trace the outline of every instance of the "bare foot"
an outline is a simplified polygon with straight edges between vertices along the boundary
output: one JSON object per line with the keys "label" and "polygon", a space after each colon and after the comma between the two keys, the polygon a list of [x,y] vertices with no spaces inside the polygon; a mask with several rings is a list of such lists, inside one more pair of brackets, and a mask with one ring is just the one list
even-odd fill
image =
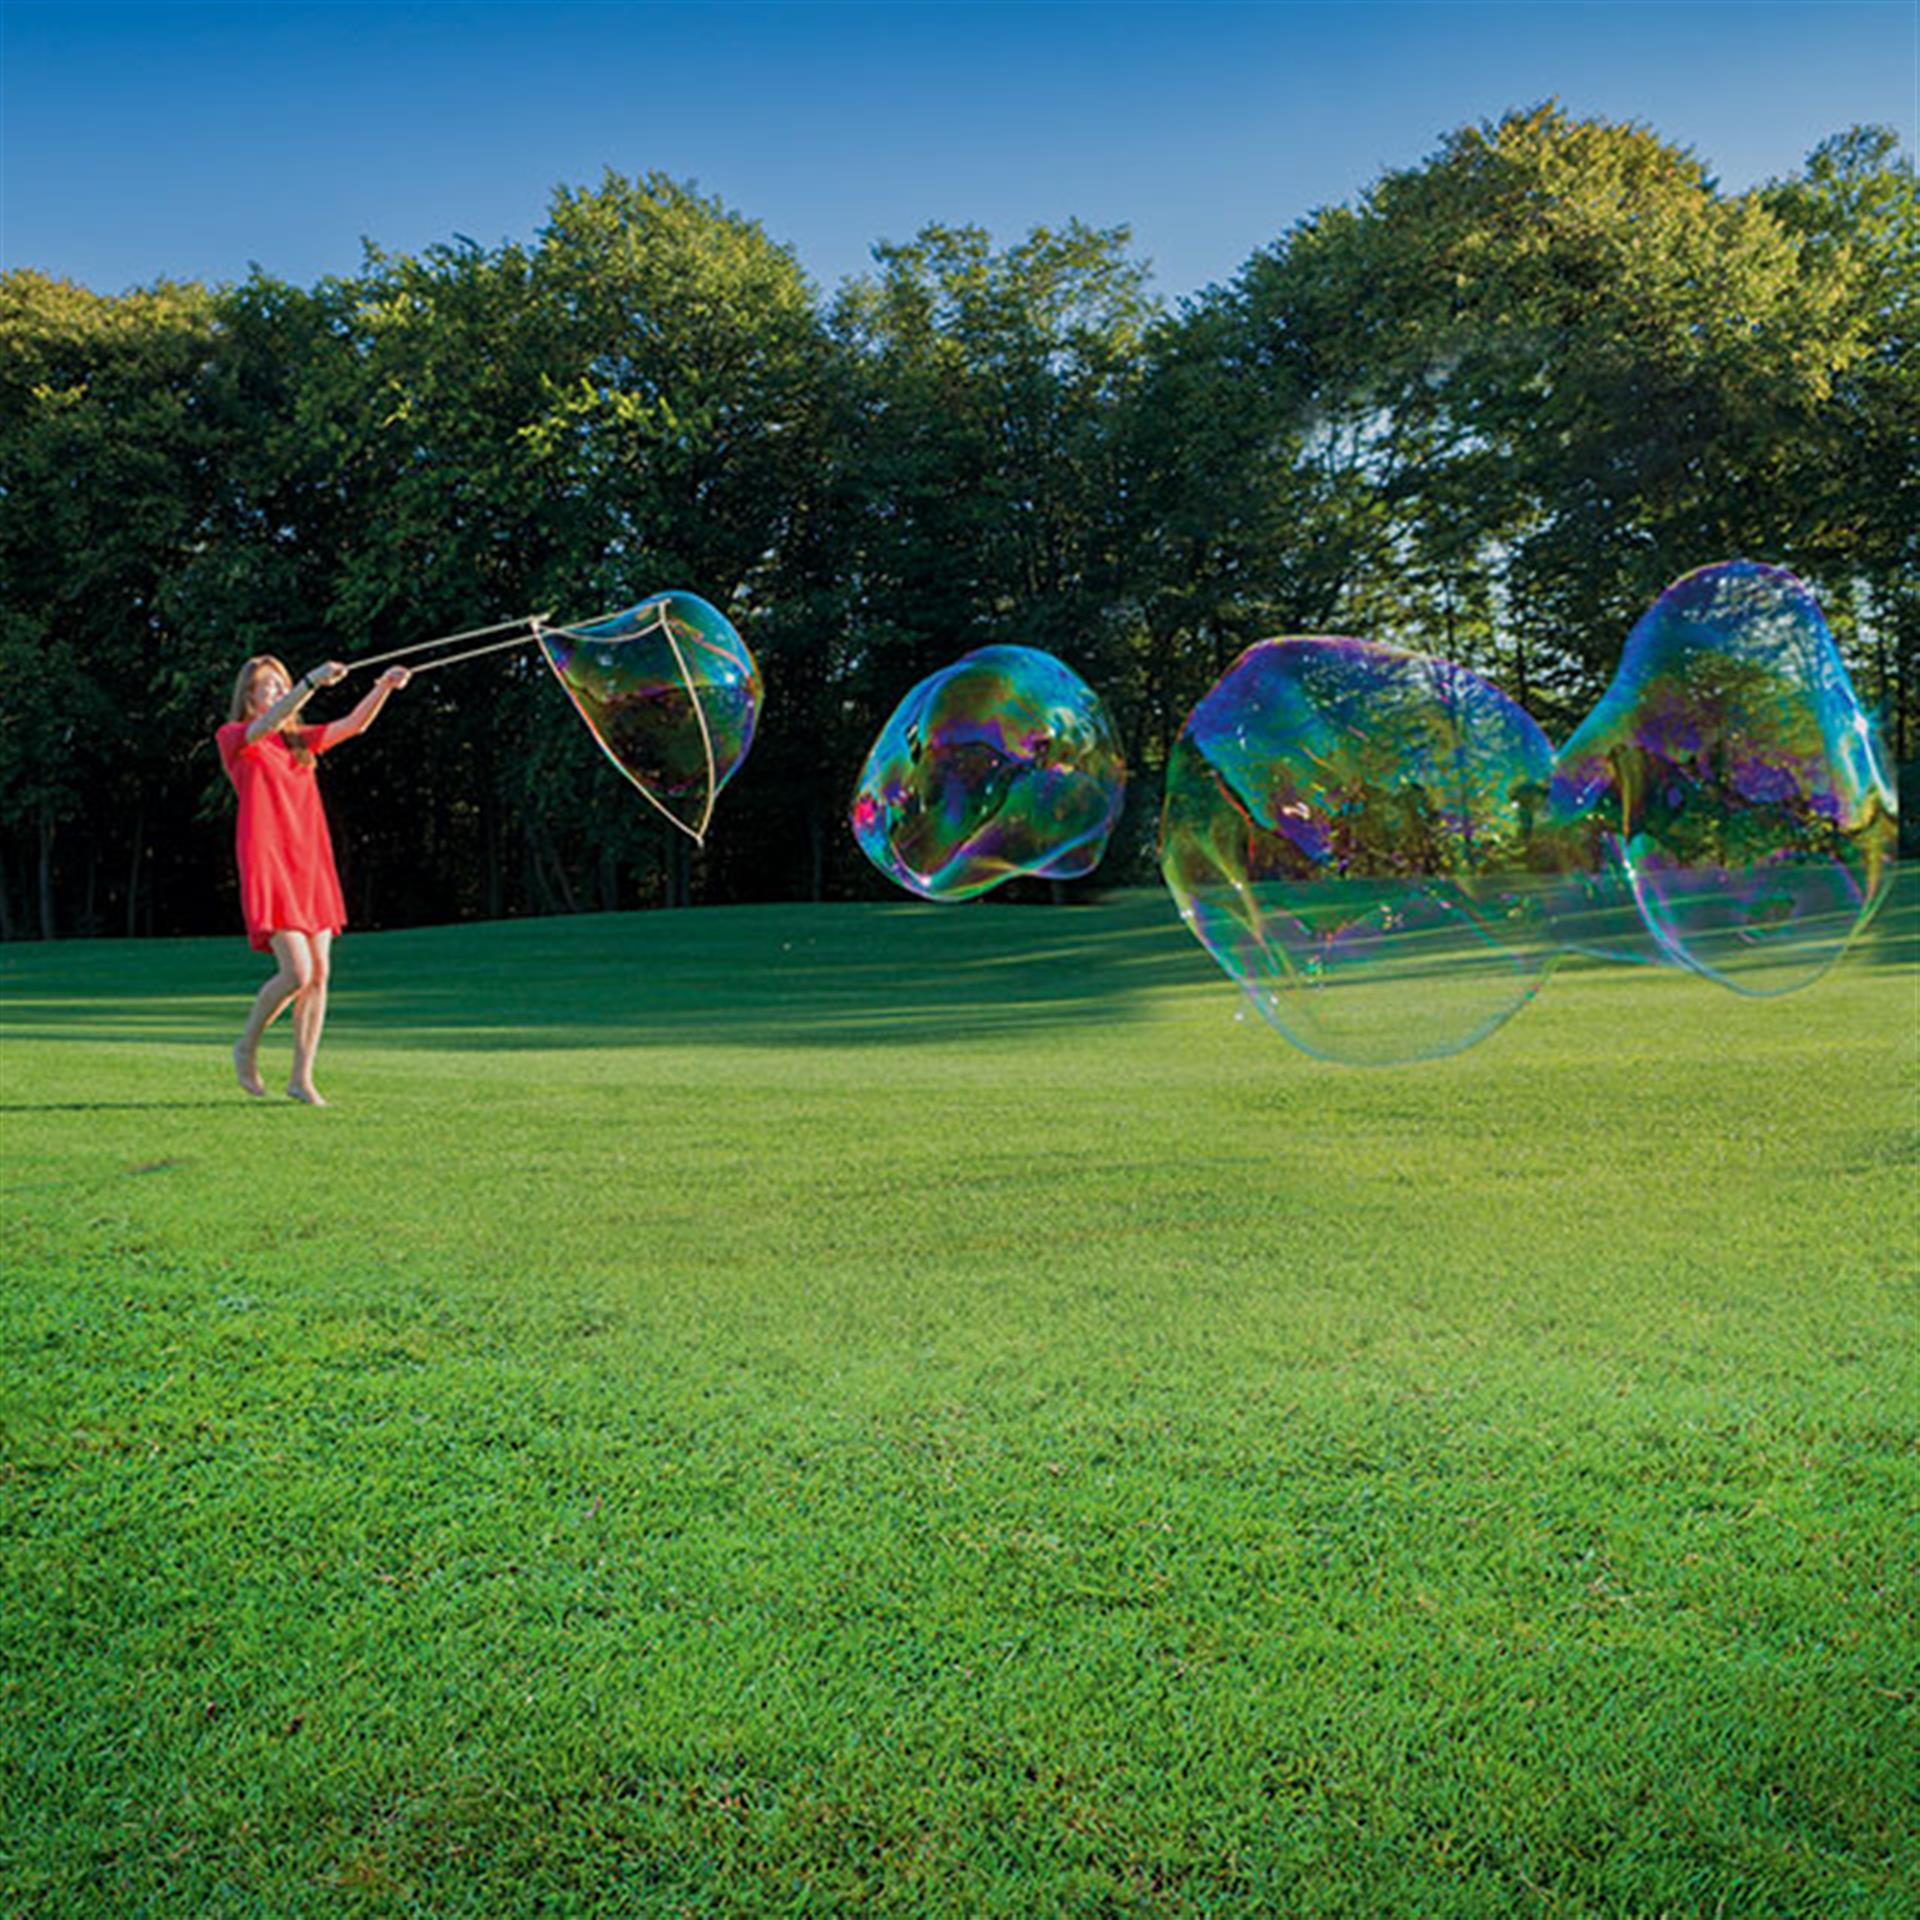
{"label": "bare foot", "polygon": [[289,1098],[316,1107],[325,1107],[330,1104],[310,1082],[304,1086],[290,1083],[287,1089]]}
{"label": "bare foot", "polygon": [[259,1076],[255,1057],[243,1052],[244,1042],[236,1042],[232,1049],[232,1058],[237,1081],[241,1088],[250,1095],[263,1098],[267,1090]]}

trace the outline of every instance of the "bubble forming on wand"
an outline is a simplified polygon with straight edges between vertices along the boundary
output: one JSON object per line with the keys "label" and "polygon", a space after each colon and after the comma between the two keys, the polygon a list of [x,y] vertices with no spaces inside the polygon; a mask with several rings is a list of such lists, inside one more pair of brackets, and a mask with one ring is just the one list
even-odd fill
{"label": "bubble forming on wand", "polygon": [[656,595],[622,612],[589,623],[555,626],[536,620],[533,632],[551,669],[607,757],[668,822],[702,846],[720,792],[743,763],[755,735],[763,689],[757,665],[741,637],[721,612],[696,595],[676,590]]}
{"label": "bubble forming on wand", "polygon": [[561,625],[544,612],[427,640],[351,662],[350,672],[467,640],[488,639],[490,643],[422,662],[411,670],[416,674],[534,642],[605,755],[669,823],[702,846],[719,793],[738,770],[754,738],[763,688],[757,664],[737,631],[720,611],[695,594],[669,590],[623,610]]}

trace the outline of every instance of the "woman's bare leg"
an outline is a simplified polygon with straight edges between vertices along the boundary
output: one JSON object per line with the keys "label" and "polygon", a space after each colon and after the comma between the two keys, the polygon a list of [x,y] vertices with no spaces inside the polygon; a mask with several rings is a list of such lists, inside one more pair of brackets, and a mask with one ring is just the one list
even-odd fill
{"label": "woman's bare leg", "polygon": [[260,1097],[266,1090],[258,1075],[257,1058],[259,1043],[266,1029],[300,991],[312,974],[312,956],[305,934],[282,932],[270,936],[278,970],[262,985],[251,1008],[242,1033],[232,1050],[237,1081],[246,1092]]}
{"label": "woman's bare leg", "polygon": [[294,1056],[288,1091],[291,1097],[319,1107],[327,1104],[314,1084],[312,1069],[324,1025],[330,969],[331,932],[321,931],[309,936],[310,968],[308,978],[295,997],[293,1010]]}

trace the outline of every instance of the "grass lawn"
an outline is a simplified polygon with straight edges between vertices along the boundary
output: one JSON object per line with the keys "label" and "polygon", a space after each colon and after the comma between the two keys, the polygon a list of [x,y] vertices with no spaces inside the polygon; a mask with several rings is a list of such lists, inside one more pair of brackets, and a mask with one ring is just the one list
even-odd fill
{"label": "grass lawn", "polygon": [[20,1915],[1446,1915],[1905,1916],[1920,1910],[1920,1372],[1915,1345],[1916,875],[1865,947],[1805,994],[1757,1003],[1678,975],[1568,964],[1516,1021],[1455,1060],[1367,1071],[1318,1064],[1250,1019],[1159,895],[1073,908],[902,905],[708,910],[349,937],[341,945],[319,1113],[233,1089],[225,1050],[260,972],[239,939],[0,950],[0,1914]]}

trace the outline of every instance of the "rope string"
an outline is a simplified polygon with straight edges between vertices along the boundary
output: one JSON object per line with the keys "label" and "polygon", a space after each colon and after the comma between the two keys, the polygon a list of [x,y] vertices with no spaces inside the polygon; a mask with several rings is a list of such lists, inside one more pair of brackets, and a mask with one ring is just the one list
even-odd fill
{"label": "rope string", "polygon": [[413,674],[417,675],[446,666],[485,655],[533,643],[540,637],[536,631],[519,634],[507,639],[426,661],[411,669]]}
{"label": "rope string", "polygon": [[701,733],[706,761],[708,781],[705,804],[698,826],[690,830],[696,845],[704,846],[704,836],[711,819],[716,799],[717,762],[710,730],[702,701],[685,658],[670,623],[663,614],[661,625],[680,671]]}
{"label": "rope string", "polygon": [[546,614],[530,614],[490,625],[439,636],[346,663],[349,672],[378,665],[435,647],[486,637],[529,626],[550,616]]}
{"label": "rope string", "polygon": [[691,827],[637,780],[633,783],[644,799],[663,817],[702,848],[717,796],[717,759],[710,727],[688,663],[661,605],[654,624],[629,635],[595,638],[582,630],[617,617],[613,611],[563,625],[552,624],[551,613],[535,613],[486,626],[440,636],[347,663],[348,672],[384,664],[435,648],[475,639],[488,642],[422,662],[411,670],[417,674],[540,641],[546,635],[562,636],[578,644],[615,644],[657,631],[663,632],[687,690],[701,735],[707,768],[706,802],[697,827]]}

